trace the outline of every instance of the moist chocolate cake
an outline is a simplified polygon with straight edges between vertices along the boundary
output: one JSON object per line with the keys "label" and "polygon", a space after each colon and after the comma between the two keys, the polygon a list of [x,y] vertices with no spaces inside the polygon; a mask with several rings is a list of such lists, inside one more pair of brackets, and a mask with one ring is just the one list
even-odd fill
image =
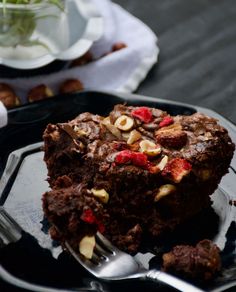
{"label": "moist chocolate cake", "polygon": [[63,242],[67,241],[84,255],[90,258],[95,243],[94,236],[97,230],[101,232],[121,249],[132,253],[137,251],[143,238],[144,233],[156,237],[160,237],[174,230],[177,226],[205,208],[211,205],[210,196],[217,187],[223,175],[227,173],[234,150],[234,145],[231,140],[226,129],[219,125],[216,120],[199,113],[188,116],[170,116],[167,112],[154,108],[116,105],[107,118],[86,112],[81,114],[73,120],[67,123],[49,124],[44,133],[44,157],[48,170],[48,180],[52,190],[43,194],[43,208],[46,217],[51,224],[51,236]]}

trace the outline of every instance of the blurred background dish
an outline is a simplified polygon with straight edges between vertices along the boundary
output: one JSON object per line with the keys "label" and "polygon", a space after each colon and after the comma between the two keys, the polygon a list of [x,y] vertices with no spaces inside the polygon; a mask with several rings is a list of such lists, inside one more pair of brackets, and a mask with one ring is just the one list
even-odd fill
{"label": "blurred background dish", "polygon": [[71,60],[79,57],[85,53],[92,45],[94,41],[98,40],[102,36],[103,30],[103,20],[92,1],[88,0],[65,0],[60,6],[46,2],[41,2],[37,4],[10,4],[0,3],[0,64],[18,69],[32,69],[42,67],[56,60]]}

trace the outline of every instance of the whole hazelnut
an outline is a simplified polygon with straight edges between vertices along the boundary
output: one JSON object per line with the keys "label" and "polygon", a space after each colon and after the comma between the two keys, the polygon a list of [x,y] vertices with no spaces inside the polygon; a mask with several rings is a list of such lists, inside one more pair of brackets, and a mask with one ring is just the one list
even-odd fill
{"label": "whole hazelnut", "polygon": [[113,53],[114,52],[118,51],[127,47],[128,46],[124,43],[122,42],[118,42],[114,44],[113,44],[111,48],[111,51],[105,53],[101,56],[102,57],[100,58],[105,57]]}
{"label": "whole hazelnut", "polygon": [[114,52],[125,48],[128,46],[124,43],[122,42],[118,42],[114,44],[113,44],[112,48],[112,52]]}
{"label": "whole hazelnut", "polygon": [[15,93],[12,87],[5,83],[0,83],[0,100],[8,109],[11,108],[15,107],[19,105],[20,105],[20,101],[18,97]]}
{"label": "whole hazelnut", "polygon": [[41,84],[33,88],[28,92],[28,96],[27,97],[29,102],[33,102],[45,99],[53,96],[54,95],[51,89],[44,84]]}
{"label": "whole hazelnut", "polygon": [[80,80],[76,79],[69,79],[62,83],[62,86],[61,84],[59,92],[63,94],[66,93],[71,93],[83,90],[83,85]]}
{"label": "whole hazelnut", "polygon": [[114,125],[119,129],[125,131],[126,131],[130,130],[133,126],[134,124],[134,120],[128,116],[124,115],[121,115],[121,116],[116,119],[118,120],[116,120]]}
{"label": "whole hazelnut", "polygon": [[84,55],[72,61],[70,65],[71,69],[73,67],[86,65],[87,64],[93,61],[93,56],[91,52],[89,51],[87,51]]}

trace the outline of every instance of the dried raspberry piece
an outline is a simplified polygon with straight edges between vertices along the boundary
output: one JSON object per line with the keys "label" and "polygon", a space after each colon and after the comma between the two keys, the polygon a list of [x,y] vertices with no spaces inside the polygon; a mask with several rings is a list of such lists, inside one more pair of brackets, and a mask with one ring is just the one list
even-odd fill
{"label": "dried raspberry piece", "polygon": [[94,212],[90,209],[86,209],[86,211],[85,209],[80,217],[81,219],[82,220],[87,223],[91,224],[96,223],[97,220],[93,213]]}
{"label": "dried raspberry piece", "polygon": [[191,171],[192,167],[190,163],[184,159],[180,158],[175,158],[171,160],[167,163],[167,164],[162,172],[162,175],[165,176],[176,183],[179,183],[185,175],[186,176]]}
{"label": "dried raspberry piece", "polygon": [[132,156],[132,152],[128,150],[124,150],[120,152],[116,155],[115,160],[115,162],[118,164],[124,164],[130,162],[131,162]]}
{"label": "dried raspberry piece", "polygon": [[174,121],[172,117],[168,116],[166,117],[164,117],[163,119],[159,124],[160,129],[161,127],[165,127],[171,125]]}
{"label": "dried raspberry piece", "polygon": [[129,150],[124,150],[120,152],[116,155],[115,162],[118,164],[122,164],[131,163],[136,166],[144,167],[147,166],[148,162],[147,155],[143,153],[131,151]]}
{"label": "dried raspberry piece", "polygon": [[88,209],[84,210],[80,218],[85,222],[89,224],[96,224],[98,231],[100,231],[102,234],[105,230],[105,227],[103,223],[98,220],[95,216],[92,210],[91,209]]}
{"label": "dried raspberry piece", "polygon": [[137,166],[143,167],[147,166],[148,162],[147,156],[145,154],[137,152],[133,152],[132,155],[132,163]]}
{"label": "dried raspberry piece", "polygon": [[151,122],[153,117],[152,114],[151,110],[149,108],[145,107],[140,107],[136,109],[131,112],[131,114],[132,116],[137,118],[141,120],[142,122],[147,123]]}

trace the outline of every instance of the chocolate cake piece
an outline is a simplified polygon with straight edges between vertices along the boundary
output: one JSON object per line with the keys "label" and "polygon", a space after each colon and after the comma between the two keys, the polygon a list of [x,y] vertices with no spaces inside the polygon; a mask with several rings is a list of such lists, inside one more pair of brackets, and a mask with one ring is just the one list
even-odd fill
{"label": "chocolate cake piece", "polygon": [[171,273],[184,278],[200,281],[209,281],[219,272],[221,268],[221,264],[220,251],[218,247],[214,243],[206,239],[199,242],[195,247],[187,245],[179,245],[174,247],[170,252],[163,255],[163,270],[166,272]]}
{"label": "chocolate cake piece", "polygon": [[138,251],[144,232],[156,238],[174,230],[179,224],[211,205],[210,196],[217,187],[223,175],[227,173],[235,146],[231,140],[226,129],[219,125],[216,120],[199,113],[188,116],[171,116],[166,112],[153,108],[116,105],[107,118],[89,113],[83,113],[68,123],[49,124],[44,133],[44,157],[48,170],[48,179],[52,190],[43,195],[43,207],[45,215],[52,225],[52,235],[63,243],[66,239],[83,254],[86,243],[92,248],[94,244],[93,236],[97,230],[104,233],[115,245],[124,250],[132,253]]}

